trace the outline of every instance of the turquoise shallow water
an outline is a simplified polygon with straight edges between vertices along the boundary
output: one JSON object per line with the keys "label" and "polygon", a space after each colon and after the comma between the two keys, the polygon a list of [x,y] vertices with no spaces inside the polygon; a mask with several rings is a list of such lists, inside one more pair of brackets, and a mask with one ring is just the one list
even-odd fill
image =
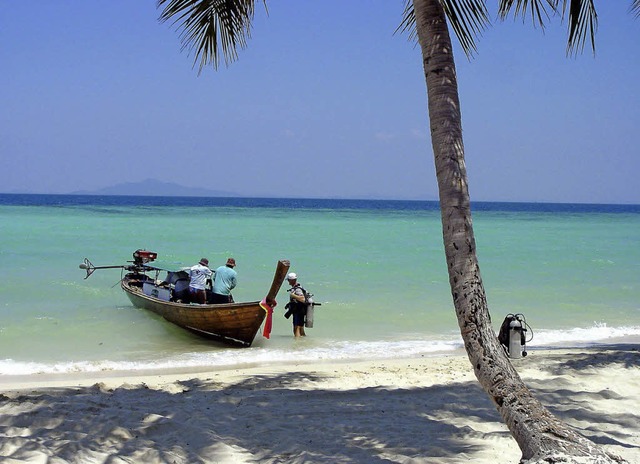
{"label": "turquoise shallow water", "polygon": [[[350,202],[346,201],[158,199],[103,197],[9,196],[0,195],[0,294],[0,374],[233,365],[244,363],[405,356],[459,348],[461,344],[451,300],[443,253],[439,209],[429,202]],[[507,313],[523,313],[534,332],[529,347],[596,342],[640,334],[640,208],[619,206],[523,205],[482,204],[475,208],[474,221],[481,270],[496,331]],[[232,349],[197,338],[147,312],[133,307],[118,286],[120,270],[100,270],[86,280],[78,265],[86,256],[96,265],[124,264],[138,247],[156,251],[160,262],[172,266],[189,266],[205,255],[214,267],[233,255],[238,263],[239,285],[234,294],[237,301],[262,299],[270,284],[277,259],[289,259],[303,284],[322,305],[316,311],[316,323],[305,340],[293,340],[290,322],[282,316],[286,293],[281,289],[271,340],[258,336],[251,349]]]}

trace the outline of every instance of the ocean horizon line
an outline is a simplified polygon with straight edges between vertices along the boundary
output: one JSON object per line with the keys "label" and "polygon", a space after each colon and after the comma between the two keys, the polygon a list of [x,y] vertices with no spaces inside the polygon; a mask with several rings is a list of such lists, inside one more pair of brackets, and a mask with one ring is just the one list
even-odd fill
{"label": "ocean horizon line", "polygon": [[[47,199],[68,199],[72,200],[87,199],[103,199],[113,199],[118,203],[125,199],[132,200],[140,199],[145,206],[162,206],[166,204],[161,200],[173,200],[177,202],[191,201],[200,203],[192,206],[225,206],[218,204],[208,204],[207,200],[214,202],[240,202],[239,204],[226,206],[277,206],[272,204],[262,205],[254,203],[243,205],[242,202],[281,202],[285,201],[303,202],[308,204],[288,205],[290,207],[315,207],[314,202],[343,202],[355,204],[362,203],[385,203],[390,205],[404,203],[418,205],[427,205],[432,209],[439,206],[439,200],[414,199],[374,198],[357,197],[353,198],[331,197],[261,196],[217,196],[163,195],[100,194],[82,193],[14,193],[0,192],[0,204],[25,205],[30,205],[29,199],[39,199],[38,204],[51,204]],[[605,203],[571,202],[529,201],[477,200],[471,200],[471,208],[478,210],[493,210],[502,205],[508,210],[518,207],[527,207],[544,211],[549,207],[554,211],[566,208],[576,212],[602,211],[602,208],[612,208],[612,212],[619,210],[623,212],[640,212],[640,204],[632,203]],[[153,205],[154,200],[163,204]],[[130,201],[125,203],[132,204],[136,202]]]}

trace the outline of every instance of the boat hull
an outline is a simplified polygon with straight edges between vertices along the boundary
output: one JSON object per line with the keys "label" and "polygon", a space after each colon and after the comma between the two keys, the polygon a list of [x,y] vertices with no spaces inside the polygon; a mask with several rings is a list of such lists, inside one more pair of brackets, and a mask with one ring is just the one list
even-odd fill
{"label": "boat hull", "polygon": [[121,282],[121,287],[134,306],[151,311],[161,316],[168,321],[198,335],[235,346],[247,347],[251,345],[266,316],[266,311],[261,306],[259,301],[222,304],[189,304],[160,300],[144,293],[139,281],[125,277]]}

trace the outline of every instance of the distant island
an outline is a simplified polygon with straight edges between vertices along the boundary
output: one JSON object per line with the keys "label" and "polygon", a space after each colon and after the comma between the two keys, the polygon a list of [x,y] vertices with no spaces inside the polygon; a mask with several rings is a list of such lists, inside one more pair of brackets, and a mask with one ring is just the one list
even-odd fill
{"label": "distant island", "polygon": [[[49,192],[27,191],[14,189],[0,193],[11,195],[64,195],[113,196],[168,197],[191,197],[214,198],[284,198],[280,192],[265,196],[256,196],[255,194],[239,193],[235,191],[216,190],[199,187],[191,187],[149,178],[138,182],[124,182],[105,187],[89,190],[59,191]],[[381,200],[404,201],[438,201],[424,198],[428,196],[417,195],[412,197],[396,198],[385,198],[372,193],[364,195],[360,195],[347,198],[335,195],[312,197],[316,199],[343,200],[347,199],[358,200]],[[295,195],[287,198],[310,198]]]}
{"label": "distant island", "polygon": [[139,182],[133,182],[121,183],[111,186],[89,191],[87,190],[69,192],[72,195],[115,195],[138,196],[178,196],[201,197],[243,197],[235,192],[212,190],[196,187],[188,187],[177,184],[159,181],[154,179],[147,179]]}

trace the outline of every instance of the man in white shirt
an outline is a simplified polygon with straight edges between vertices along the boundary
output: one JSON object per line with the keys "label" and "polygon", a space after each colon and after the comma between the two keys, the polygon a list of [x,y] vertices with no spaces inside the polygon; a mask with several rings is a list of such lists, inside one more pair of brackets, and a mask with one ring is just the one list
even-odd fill
{"label": "man in white shirt", "polygon": [[207,280],[211,279],[213,273],[208,266],[209,262],[207,258],[202,258],[198,264],[190,268],[190,280],[189,289],[190,299],[191,303],[206,304],[206,290]]}

